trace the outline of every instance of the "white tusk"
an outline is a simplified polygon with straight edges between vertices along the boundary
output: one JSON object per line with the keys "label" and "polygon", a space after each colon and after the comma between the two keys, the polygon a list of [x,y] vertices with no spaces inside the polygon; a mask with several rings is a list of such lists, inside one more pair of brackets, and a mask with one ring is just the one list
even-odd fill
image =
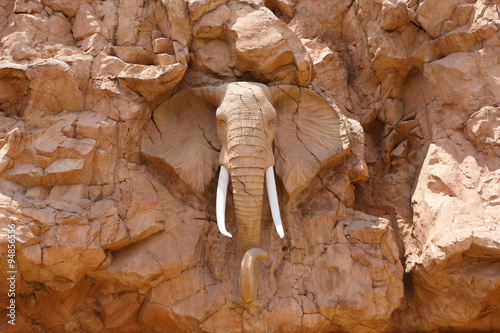
{"label": "white tusk", "polygon": [[216,204],[216,213],[218,228],[223,235],[229,237],[233,236],[226,230],[225,223],[225,215],[226,201],[227,191],[229,180],[229,174],[227,169],[223,166],[221,166],[220,171],[217,189]]}
{"label": "white tusk", "polygon": [[284,232],[281,220],[277,193],[273,167],[272,166],[267,169],[266,174],[266,181],[267,189],[270,205],[272,215],[275,226],[278,234],[279,234],[280,238],[284,238]]}

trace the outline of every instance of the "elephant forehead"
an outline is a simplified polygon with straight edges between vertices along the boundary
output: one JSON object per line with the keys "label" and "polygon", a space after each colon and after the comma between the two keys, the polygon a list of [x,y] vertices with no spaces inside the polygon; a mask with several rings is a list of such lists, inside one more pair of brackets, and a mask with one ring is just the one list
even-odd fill
{"label": "elephant forehead", "polygon": [[255,83],[241,82],[231,83],[226,86],[226,93],[222,103],[229,102],[239,104],[248,104],[246,105],[254,107],[257,105],[264,106],[268,106],[272,107],[268,100],[268,96],[270,96],[270,92],[268,87],[262,84]]}
{"label": "elephant forehead", "polygon": [[259,83],[251,82],[247,82],[241,81],[243,82],[238,82],[228,83],[226,89],[226,91],[240,91],[251,90],[255,92],[259,92],[263,94],[264,94],[264,90],[269,90],[269,89],[266,85]]}
{"label": "elephant forehead", "polygon": [[259,100],[257,96],[250,94],[241,95],[237,94],[227,94],[217,110],[217,116],[224,115],[229,119],[266,120],[269,118],[273,118],[276,116],[276,112],[272,105],[264,98]]}

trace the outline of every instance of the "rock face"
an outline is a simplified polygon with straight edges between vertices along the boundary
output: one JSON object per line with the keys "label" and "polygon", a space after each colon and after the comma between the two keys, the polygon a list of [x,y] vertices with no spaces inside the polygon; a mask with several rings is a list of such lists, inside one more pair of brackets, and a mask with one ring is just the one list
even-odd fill
{"label": "rock face", "polygon": [[[500,331],[500,6],[496,1],[426,0],[246,0],[146,0],[98,1],[76,0],[0,0],[0,276],[1,332],[299,332]],[[218,169],[231,158],[225,151],[224,125],[217,113],[233,104],[256,111],[271,107],[277,114],[263,131],[270,139],[265,163],[274,164],[279,205],[285,236],[281,239],[274,230],[271,208],[264,193],[260,207],[259,247],[268,252],[268,259],[256,267],[256,300],[248,305],[240,297],[241,233],[238,229],[237,192],[253,192],[234,180],[227,197],[225,224],[233,239],[218,233],[216,206]],[[8,295],[10,274],[15,274],[15,296]],[[11,300],[15,300],[15,326],[8,317]],[[238,86],[245,91],[224,88]],[[248,127],[257,121],[248,118]]]}

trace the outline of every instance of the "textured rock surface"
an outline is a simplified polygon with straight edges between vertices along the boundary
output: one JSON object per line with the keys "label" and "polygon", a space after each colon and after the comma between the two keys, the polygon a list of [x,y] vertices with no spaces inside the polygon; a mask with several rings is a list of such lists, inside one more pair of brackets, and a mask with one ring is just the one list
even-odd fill
{"label": "textured rock surface", "polygon": [[[76,0],[0,0],[0,311],[2,332],[255,332],[500,331],[500,6],[497,1],[437,0],[279,0],[257,1],[156,0],[98,1]],[[279,239],[275,232],[268,203],[263,204],[260,246],[269,252],[269,259],[262,264],[258,293],[259,305],[243,307],[238,288],[239,256],[232,195],[228,197],[226,223],[232,239],[220,235],[215,220],[216,169],[205,178],[201,191],[193,191],[176,169],[144,155],[144,133],[153,133],[155,110],[176,92],[195,87],[214,86],[237,81],[252,81],[274,86],[285,84],[309,88],[340,108],[351,146],[343,161],[322,168],[299,193],[287,194],[286,179],[277,179],[285,238]],[[16,326],[6,323],[9,224],[16,224]],[[216,122],[199,118],[194,123],[192,141],[218,157],[219,141],[207,131]],[[292,116],[296,131],[288,133],[296,141],[315,135]],[[190,155],[184,159],[196,173],[198,155],[182,149],[184,141],[171,148]]]}

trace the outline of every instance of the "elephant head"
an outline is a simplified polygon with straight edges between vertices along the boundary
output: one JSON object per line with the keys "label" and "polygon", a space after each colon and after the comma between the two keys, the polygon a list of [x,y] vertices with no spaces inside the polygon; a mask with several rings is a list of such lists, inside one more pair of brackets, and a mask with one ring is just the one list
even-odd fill
{"label": "elephant head", "polygon": [[199,193],[203,192],[220,167],[216,203],[218,228],[223,235],[233,237],[225,228],[226,196],[229,180],[232,185],[234,208],[238,232],[240,254],[243,256],[240,275],[240,291],[245,302],[250,303],[255,299],[254,270],[253,266],[256,259],[262,261],[267,257],[267,253],[260,249],[260,229],[265,183],[267,190],[274,224],[280,237],[284,235],[279,209],[274,166],[291,200],[315,177],[317,172],[342,156],[350,147],[343,121],[343,117],[337,108],[309,89],[286,85],[269,87],[260,83],[238,82],[215,87],[195,88],[179,92],[161,104],[153,113],[152,118],[144,131],[141,148],[143,156],[160,167],[173,169],[182,181]]}

